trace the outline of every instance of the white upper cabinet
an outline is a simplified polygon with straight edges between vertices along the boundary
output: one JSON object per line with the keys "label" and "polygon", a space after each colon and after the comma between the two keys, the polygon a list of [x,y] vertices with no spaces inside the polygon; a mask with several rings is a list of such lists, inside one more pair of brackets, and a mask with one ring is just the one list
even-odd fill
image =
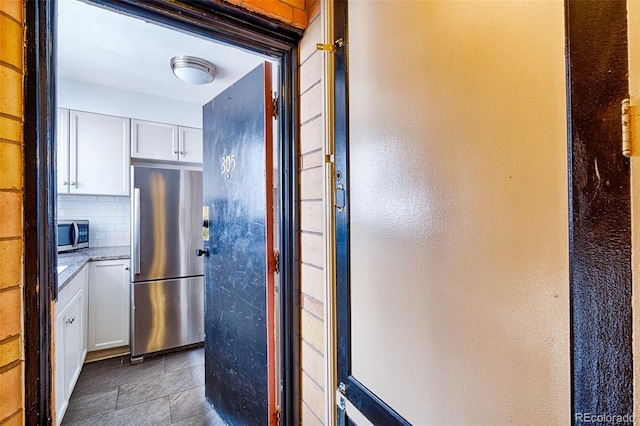
{"label": "white upper cabinet", "polygon": [[202,131],[198,129],[167,124],[133,119],[132,122],[132,134],[131,157],[134,158],[167,161],[177,161],[195,163],[202,163]]}
{"label": "white upper cabinet", "polygon": [[180,126],[179,129],[179,143],[180,141],[179,161],[198,163],[202,163],[203,159],[203,137],[202,130],[194,128],[184,127]]}
{"label": "white upper cabinet", "polygon": [[174,161],[178,161],[178,127],[174,125],[132,119],[132,146],[131,157],[136,158]]}
{"label": "white upper cabinet", "polygon": [[[130,151],[130,119],[126,118],[92,113],[60,109],[58,113],[58,129],[57,133],[58,153],[57,165],[58,173],[58,192],[72,194],[113,195],[129,195]],[[68,113],[68,122],[66,118]]]}
{"label": "white upper cabinet", "polygon": [[70,194],[121,195],[129,195],[130,153],[130,119],[126,118],[84,112],[70,111],[70,162],[71,177]]}
{"label": "white upper cabinet", "polygon": [[69,109],[58,108],[57,113],[57,117],[56,124],[57,128],[56,133],[57,155],[57,191],[60,193],[68,193],[69,191],[70,180],[69,176],[70,172],[69,167]]}

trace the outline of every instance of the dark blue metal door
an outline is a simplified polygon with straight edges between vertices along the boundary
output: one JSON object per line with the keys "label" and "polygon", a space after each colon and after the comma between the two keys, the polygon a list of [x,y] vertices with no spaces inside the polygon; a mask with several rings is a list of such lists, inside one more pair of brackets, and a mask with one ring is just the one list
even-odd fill
{"label": "dark blue metal door", "polygon": [[202,224],[209,230],[208,241],[204,241],[205,335],[205,391],[207,399],[226,422],[235,425],[269,425],[275,418],[275,380],[273,323],[272,224],[272,132],[271,71],[270,64],[265,63],[252,71],[203,107],[203,132],[204,142],[203,181],[204,214],[208,208],[209,221]]}

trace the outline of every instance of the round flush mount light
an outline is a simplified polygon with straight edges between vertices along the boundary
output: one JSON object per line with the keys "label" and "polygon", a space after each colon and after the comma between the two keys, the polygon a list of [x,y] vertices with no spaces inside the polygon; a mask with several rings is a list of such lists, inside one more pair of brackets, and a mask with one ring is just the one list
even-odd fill
{"label": "round flush mount light", "polygon": [[216,74],[216,69],[213,64],[203,59],[190,56],[180,55],[171,58],[170,63],[174,75],[183,81],[192,84],[199,85],[211,83],[214,79]]}

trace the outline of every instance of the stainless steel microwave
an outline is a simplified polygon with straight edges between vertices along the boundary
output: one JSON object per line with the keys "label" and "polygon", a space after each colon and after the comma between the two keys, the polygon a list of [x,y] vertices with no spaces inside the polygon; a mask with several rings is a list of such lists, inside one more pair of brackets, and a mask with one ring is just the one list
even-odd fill
{"label": "stainless steel microwave", "polygon": [[57,251],[60,252],[75,250],[81,248],[89,248],[89,220],[62,220],[57,222]]}

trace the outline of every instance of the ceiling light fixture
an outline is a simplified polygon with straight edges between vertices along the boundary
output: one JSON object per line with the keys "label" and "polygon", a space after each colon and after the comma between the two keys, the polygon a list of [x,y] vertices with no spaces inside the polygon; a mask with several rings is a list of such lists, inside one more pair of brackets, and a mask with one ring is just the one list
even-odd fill
{"label": "ceiling light fixture", "polygon": [[171,58],[170,62],[171,68],[175,76],[187,83],[199,85],[211,83],[214,79],[216,74],[216,69],[213,64],[203,59],[190,56],[180,55]]}

